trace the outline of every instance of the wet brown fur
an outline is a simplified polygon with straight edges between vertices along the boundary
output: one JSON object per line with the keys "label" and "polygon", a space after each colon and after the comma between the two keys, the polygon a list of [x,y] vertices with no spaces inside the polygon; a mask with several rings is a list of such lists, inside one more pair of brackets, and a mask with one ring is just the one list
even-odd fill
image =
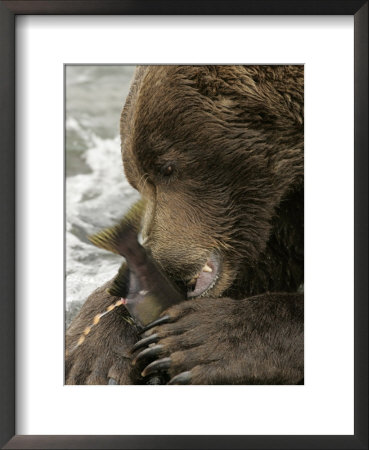
{"label": "wet brown fur", "polygon": [[[222,270],[218,281],[204,298],[188,301],[172,309],[173,323],[153,330],[162,333],[163,356],[172,357],[170,376],[190,369],[193,383],[300,383],[303,377],[303,297],[297,292],[303,281],[303,66],[151,66],[139,67],[121,117],[122,152],[125,172],[129,181],[142,195],[146,204],[142,232],[146,246],[167,274],[180,285],[191,279],[204,264],[211,252],[217,252],[222,258]],[[124,364],[125,359],[111,354],[114,342],[121,342],[122,355],[136,339],[133,328],[119,320],[120,311],[106,317],[105,327],[96,328],[95,336],[67,360],[67,382],[72,384],[107,379],[111,366],[123,364],[116,378],[120,383],[138,383],[142,380]],[[67,347],[73,344],[78,329],[84,327],[86,317],[105,305],[100,291],[89,298],[68,332]],[[105,376],[93,377],[96,364]],[[170,176],[166,176],[165,169],[170,164],[173,170]]]}

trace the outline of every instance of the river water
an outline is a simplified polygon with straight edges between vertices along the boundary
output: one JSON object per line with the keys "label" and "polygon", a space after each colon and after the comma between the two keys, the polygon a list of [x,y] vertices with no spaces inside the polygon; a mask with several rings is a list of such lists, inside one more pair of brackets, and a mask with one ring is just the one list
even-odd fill
{"label": "river water", "polygon": [[135,66],[111,66],[67,65],[66,70],[66,248],[66,320],[68,324],[83,302],[92,291],[114,276],[122,261],[121,257],[96,248],[88,241],[87,236],[105,227],[113,225],[120,219],[131,204],[138,198],[138,194],[128,183],[124,176],[120,151],[119,126],[120,113],[128,93]]}

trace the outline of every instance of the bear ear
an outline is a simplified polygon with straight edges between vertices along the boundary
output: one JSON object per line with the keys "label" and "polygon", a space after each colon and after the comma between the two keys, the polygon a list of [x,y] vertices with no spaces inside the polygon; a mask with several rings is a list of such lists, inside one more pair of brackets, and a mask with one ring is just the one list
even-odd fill
{"label": "bear ear", "polygon": [[116,254],[120,254],[119,249],[119,243],[123,237],[128,228],[133,229],[137,233],[139,232],[141,225],[145,205],[144,200],[141,199],[130,208],[119,224],[109,228],[107,228],[94,235],[87,237],[94,245],[98,247]]}

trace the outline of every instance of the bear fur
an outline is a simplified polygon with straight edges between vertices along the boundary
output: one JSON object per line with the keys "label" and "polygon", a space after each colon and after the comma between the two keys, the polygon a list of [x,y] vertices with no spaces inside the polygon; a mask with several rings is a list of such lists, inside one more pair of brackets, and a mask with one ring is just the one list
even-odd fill
{"label": "bear fur", "polygon": [[[124,308],[117,308],[94,328],[81,346],[75,348],[78,338],[94,316],[119,298],[107,293],[112,280],[90,296],[67,331],[66,384],[141,384],[149,374],[165,371],[171,384],[300,384],[304,377],[303,318],[304,231],[304,119],[304,68],[299,65],[280,66],[138,66],[121,118],[121,139],[124,170],[128,180],[141,194],[145,202],[141,231],[145,246],[162,269],[181,289],[187,289],[208,261],[217,273],[205,291],[167,310],[162,321],[139,337],[138,329],[128,322]],[[135,343],[138,351],[130,352]]]}

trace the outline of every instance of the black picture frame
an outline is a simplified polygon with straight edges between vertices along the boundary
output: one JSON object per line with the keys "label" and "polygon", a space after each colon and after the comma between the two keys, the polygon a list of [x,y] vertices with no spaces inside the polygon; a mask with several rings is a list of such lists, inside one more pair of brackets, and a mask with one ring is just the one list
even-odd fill
{"label": "black picture frame", "polygon": [[[368,1],[362,0],[143,0],[52,0],[32,1],[13,0],[0,2],[0,250],[0,350],[0,445],[7,449],[95,449],[99,448],[120,449],[221,449],[368,449],[368,443]],[[15,267],[15,227],[16,223],[15,206],[15,17],[21,14],[121,14],[125,15],[140,14],[156,15],[160,14],[261,15],[354,15],[355,69],[354,112],[355,116],[354,137],[354,186],[355,194],[354,203],[355,213],[354,266],[355,348],[354,435],[344,436],[187,436],[21,436],[15,435],[15,301],[16,290]]]}

